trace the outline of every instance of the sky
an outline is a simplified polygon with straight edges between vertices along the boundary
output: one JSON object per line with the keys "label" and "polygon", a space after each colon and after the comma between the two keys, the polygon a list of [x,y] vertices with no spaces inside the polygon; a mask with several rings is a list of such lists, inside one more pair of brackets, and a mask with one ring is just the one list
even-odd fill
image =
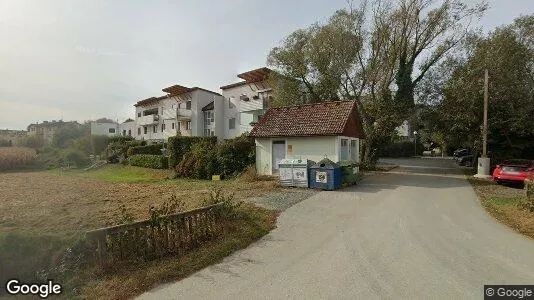
{"label": "sky", "polygon": [[[107,117],[121,122],[134,115],[134,104],[139,100],[164,94],[160,89],[176,84],[192,87],[196,86],[219,92],[221,86],[239,81],[237,74],[266,65],[266,58],[271,48],[279,45],[283,38],[293,31],[318,21],[323,23],[336,10],[347,6],[347,0],[306,1],[302,0],[227,0],[223,1],[195,0],[184,1],[142,0],[0,0],[0,129],[25,129],[28,124],[48,120],[81,121]],[[486,31],[510,22],[521,15],[534,13],[534,0],[491,0],[489,12],[476,24]]]}

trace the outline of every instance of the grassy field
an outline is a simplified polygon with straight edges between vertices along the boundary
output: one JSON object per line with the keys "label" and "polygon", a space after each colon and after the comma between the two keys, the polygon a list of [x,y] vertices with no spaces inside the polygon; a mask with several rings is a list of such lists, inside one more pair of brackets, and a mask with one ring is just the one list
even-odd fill
{"label": "grassy field", "polygon": [[[5,259],[0,265],[0,273],[20,272],[21,276],[34,279],[36,266],[45,268],[48,263],[58,260],[65,248],[75,245],[84,235],[87,230],[123,223],[125,210],[137,220],[149,218],[149,206],[159,205],[174,195],[182,201],[184,210],[203,206],[214,187],[220,187],[226,194],[233,193],[236,200],[267,194],[281,189],[276,181],[247,181],[243,179],[235,179],[216,182],[201,180],[169,179],[171,172],[167,170],[155,170],[119,165],[108,165],[96,170],[86,171],[79,170],[0,173],[0,247],[0,252]],[[198,250],[178,259],[173,257],[139,264],[129,264],[103,274],[93,273],[83,270],[81,274],[65,274],[64,279],[69,287],[77,289],[68,293],[69,297],[80,292],[82,297],[121,299],[134,296],[160,283],[182,278],[221,259],[237,249],[241,249],[268,232],[275,226],[276,212],[245,205],[239,212],[240,218],[228,221],[225,225],[228,234],[218,240],[207,243]]]}
{"label": "grassy field", "polygon": [[517,231],[534,239],[534,214],[524,207],[526,201],[525,192],[520,186],[497,185],[496,183],[488,180],[476,179],[470,176],[468,178],[484,207],[493,217]]}

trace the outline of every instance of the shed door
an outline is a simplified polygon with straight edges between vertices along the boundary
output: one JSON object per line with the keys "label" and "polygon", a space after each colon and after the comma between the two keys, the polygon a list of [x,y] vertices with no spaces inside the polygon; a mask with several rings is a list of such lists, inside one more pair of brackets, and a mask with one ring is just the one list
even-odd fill
{"label": "shed door", "polygon": [[285,141],[273,141],[272,146],[272,173],[277,175],[279,167],[278,165],[281,160],[285,158],[286,152],[286,148]]}

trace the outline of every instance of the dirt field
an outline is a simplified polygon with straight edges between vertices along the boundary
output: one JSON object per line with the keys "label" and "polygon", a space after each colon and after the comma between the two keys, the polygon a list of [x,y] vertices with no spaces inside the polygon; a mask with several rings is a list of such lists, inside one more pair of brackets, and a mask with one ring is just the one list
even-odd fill
{"label": "dirt field", "polygon": [[[189,180],[167,180],[168,171],[155,171],[132,167],[118,166],[107,166],[100,170],[87,172],[77,171],[57,171],[0,173],[0,232],[13,231],[26,231],[44,233],[67,234],[121,223],[122,216],[119,204],[124,203],[128,212],[134,215],[135,219],[144,219],[148,217],[148,210],[151,205],[157,205],[170,198],[173,194],[184,201],[186,209],[199,207],[208,196],[213,185],[211,181]],[[261,195],[279,189],[274,181],[242,182],[235,179],[216,183],[228,193],[234,191],[236,199]]]}

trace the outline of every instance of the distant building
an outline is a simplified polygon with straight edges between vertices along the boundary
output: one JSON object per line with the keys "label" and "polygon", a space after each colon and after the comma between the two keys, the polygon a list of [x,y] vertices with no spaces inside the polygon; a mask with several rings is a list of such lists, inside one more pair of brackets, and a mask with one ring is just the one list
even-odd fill
{"label": "distant building", "polygon": [[111,120],[105,119],[99,119],[101,120],[94,121],[90,123],[91,136],[92,135],[98,135],[115,136],[120,134],[119,129],[119,125],[118,123]]}
{"label": "distant building", "polygon": [[129,136],[133,137],[135,133],[136,123],[135,125],[135,120],[128,118],[128,119],[123,122],[124,123],[119,124],[119,134],[122,136]]}
{"label": "distant building", "polygon": [[78,128],[82,125],[75,121],[71,121],[65,122],[61,120],[57,121],[54,120],[50,121],[44,121],[41,123],[36,123],[28,125],[27,130],[27,134],[30,136],[41,136],[46,146],[52,143],[54,136],[58,129],[72,127]]}
{"label": "distant building", "polygon": [[0,130],[0,143],[2,143],[2,141],[6,141],[4,143],[12,145],[18,145],[21,139],[27,136],[27,132],[23,130],[10,130],[6,129],[4,130]]}

